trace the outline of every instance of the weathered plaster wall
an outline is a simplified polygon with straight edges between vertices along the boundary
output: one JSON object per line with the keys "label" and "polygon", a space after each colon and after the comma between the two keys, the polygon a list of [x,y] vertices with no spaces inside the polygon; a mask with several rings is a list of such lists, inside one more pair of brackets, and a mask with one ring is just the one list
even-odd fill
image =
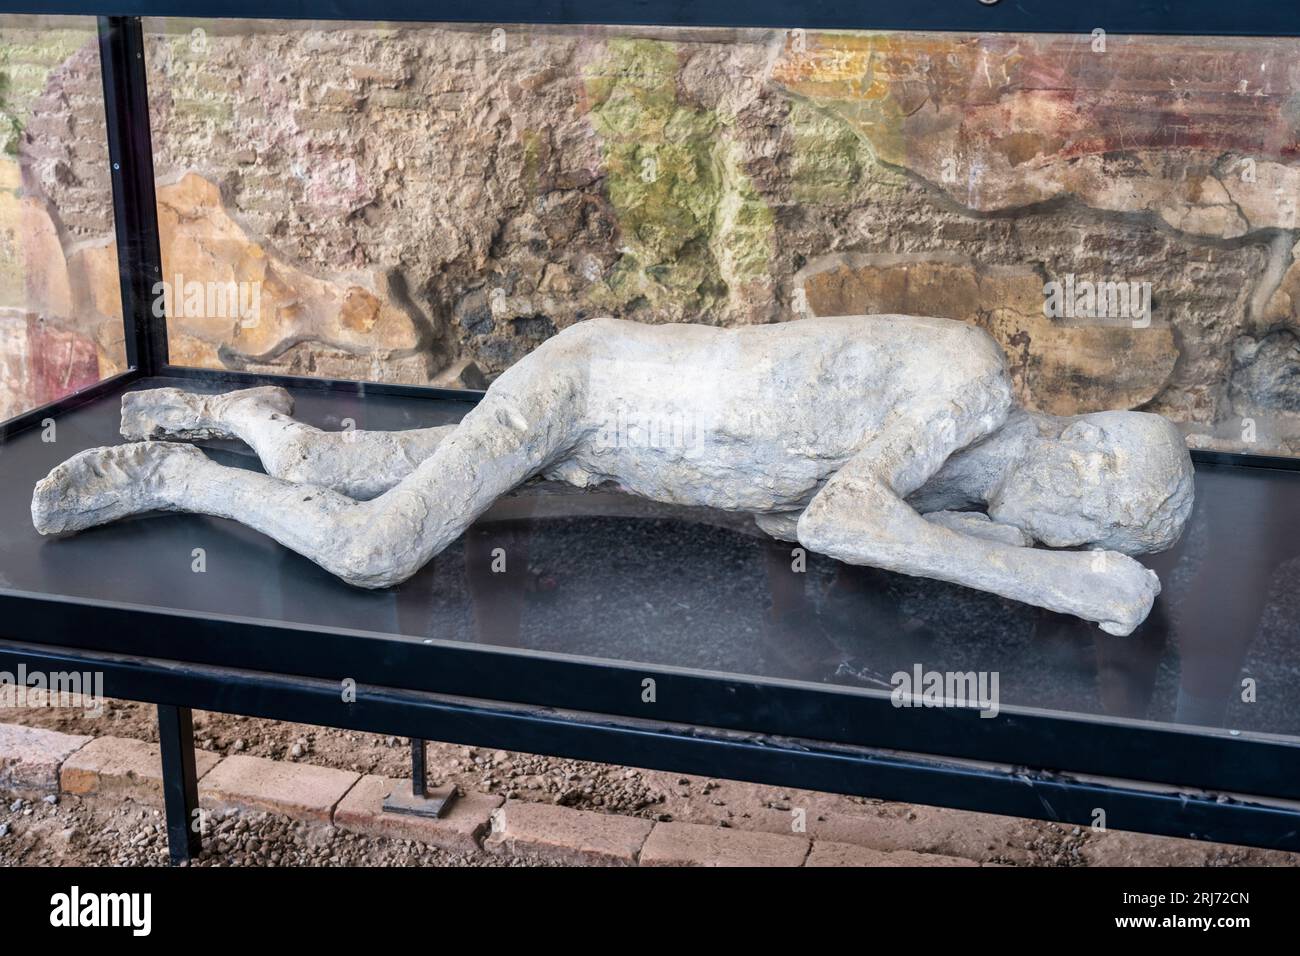
{"label": "weathered plaster wall", "polygon": [[[1300,453],[1300,277],[1296,207],[1300,189],[1300,42],[1202,39],[1056,37],[571,30],[255,24],[238,33],[181,25],[148,37],[166,274],[260,286],[256,317],[186,311],[172,319],[173,356],[194,364],[409,382],[483,383],[557,330],[593,315],[737,325],[843,312],[902,311],[959,317],[986,327],[1008,350],[1024,402],[1060,413],[1116,405],[1157,410],[1187,424],[1193,443]],[[1151,322],[1045,316],[1043,285],[1065,279],[1151,283]],[[68,173],[34,181],[33,194],[78,226],[103,215],[104,193],[87,192],[101,157],[86,148],[63,159]],[[21,149],[55,149],[58,132],[34,130]]]}
{"label": "weathered plaster wall", "polygon": [[0,420],[45,403],[125,369],[119,290],[99,277],[107,267],[114,284],[118,277],[110,243],[113,226],[111,204],[104,202],[109,187],[102,88],[95,45],[94,21],[87,18],[0,18]]}

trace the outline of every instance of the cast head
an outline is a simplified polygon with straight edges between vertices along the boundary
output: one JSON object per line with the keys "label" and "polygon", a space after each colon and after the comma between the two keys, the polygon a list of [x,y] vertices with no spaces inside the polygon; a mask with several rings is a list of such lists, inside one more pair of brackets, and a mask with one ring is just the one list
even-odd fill
{"label": "cast head", "polygon": [[1193,471],[1190,456],[1178,430],[1160,415],[1114,410],[1062,419],[1038,418],[1039,434],[1027,444],[1025,456],[1009,471],[987,504],[991,518],[1022,528],[1040,542],[1051,547],[1092,547],[1132,554],[1166,550],[1178,540],[1193,504]]}

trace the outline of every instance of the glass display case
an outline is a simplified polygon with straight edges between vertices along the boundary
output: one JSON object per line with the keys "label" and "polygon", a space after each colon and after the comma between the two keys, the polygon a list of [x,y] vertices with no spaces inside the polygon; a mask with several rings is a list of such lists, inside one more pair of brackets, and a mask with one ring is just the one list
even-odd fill
{"label": "glass display case", "polygon": [[[331,4],[330,20],[303,20],[305,4],[131,3],[93,21],[93,3],[0,4],[0,215],[4,216],[0,409],[0,664],[89,662],[106,673],[109,692],[159,703],[167,727],[174,854],[189,853],[186,707],[200,707],[1021,815],[1137,830],[1297,849],[1300,733],[1300,401],[1300,16],[1266,4],[989,4],[973,0],[909,9],[798,4],[528,8],[513,3],[451,4],[430,24],[416,3]],[[1004,353],[1015,403],[1045,417],[1130,409],[1167,417],[1193,453],[1196,503],[1175,546],[1140,558],[1163,584],[1149,617],[1128,637],[1103,633],[1094,623],[950,583],[837,561],[762,531],[749,515],[652,501],[617,489],[532,480],[505,496],[415,574],[392,588],[358,589],[268,537],[229,519],[179,513],[142,515],[73,535],[40,536],[32,526],[32,488],[77,451],[121,443],[123,394],[168,386],[203,395],[267,384],[287,390],[296,419],[334,433],[455,426],[501,376],[560,334],[598,317],[743,329],[825,317],[895,314],[956,320],[982,330]],[[209,436],[202,449],[223,466],[263,469],[246,443]]]}
{"label": "glass display case", "polygon": [[93,17],[6,17],[0,23],[0,251],[0,369],[0,419],[8,420],[127,371],[110,190],[103,90]]}

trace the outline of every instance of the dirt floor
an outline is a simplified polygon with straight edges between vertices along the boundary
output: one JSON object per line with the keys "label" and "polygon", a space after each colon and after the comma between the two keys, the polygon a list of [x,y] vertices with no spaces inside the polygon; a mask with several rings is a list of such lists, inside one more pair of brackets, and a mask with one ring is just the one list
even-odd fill
{"label": "dirt floor", "polygon": [[[430,780],[508,797],[661,820],[673,820],[788,833],[791,809],[804,808],[808,821],[872,817],[889,844],[883,849],[911,849],[1016,865],[1072,866],[1109,863],[1212,865],[1300,863],[1300,856],[1134,835],[806,791],[798,791],[669,773],[433,743],[428,747]],[[0,865],[47,864],[161,865],[166,859],[166,840],[160,812],[132,803],[47,798],[43,800],[5,799],[0,809]],[[509,860],[485,852],[458,856],[404,841],[368,838],[261,814],[244,813],[222,816],[201,862],[223,865],[502,865],[543,861]],[[198,711],[194,714],[197,746],[225,755],[240,753],[403,778],[410,776],[407,739]],[[154,707],[109,699],[101,716],[93,717],[72,709],[7,709],[3,721],[85,735],[157,740]]]}
{"label": "dirt floor", "polygon": [[[23,865],[168,866],[167,840],[161,812],[130,801],[85,801],[65,796],[61,801],[9,799],[0,811],[0,866]],[[302,823],[263,813],[243,813],[231,810],[215,814],[201,858],[191,865],[208,866],[506,866],[555,865],[543,859],[503,857],[484,852],[457,854],[409,841],[363,837],[320,824]]]}

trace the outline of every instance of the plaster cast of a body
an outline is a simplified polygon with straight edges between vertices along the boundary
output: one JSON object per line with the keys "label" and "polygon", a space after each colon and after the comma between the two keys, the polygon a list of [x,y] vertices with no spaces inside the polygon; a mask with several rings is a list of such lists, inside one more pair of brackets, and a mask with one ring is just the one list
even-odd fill
{"label": "plaster cast of a body", "polygon": [[[54,469],[35,489],[31,513],[40,533],[75,531],[152,509],[193,512],[235,519],[277,539],[353,585],[376,589],[402,582],[453,541],[496,500],[535,475],[588,487],[609,483],[654,500],[750,513],[765,532],[843,561],[957,583],[1097,622],[1110,634],[1127,635],[1145,619],[1160,588],[1155,574],[1127,555],[1160,550],[1176,542],[1192,506],[1191,460],[1175,428],[1157,415],[1114,411],[1059,419],[1016,408],[1004,357],[994,340],[973,326],[943,319],[891,316],[817,318],[737,330],[593,319],[553,337],[500,376],[458,425],[398,432],[326,432],[292,420],[289,393],[272,387],[208,396],[167,389],[129,393],[123,400],[122,433],[135,443],[85,451]],[[268,475],[221,466],[181,440],[236,436],[256,450]]]}

